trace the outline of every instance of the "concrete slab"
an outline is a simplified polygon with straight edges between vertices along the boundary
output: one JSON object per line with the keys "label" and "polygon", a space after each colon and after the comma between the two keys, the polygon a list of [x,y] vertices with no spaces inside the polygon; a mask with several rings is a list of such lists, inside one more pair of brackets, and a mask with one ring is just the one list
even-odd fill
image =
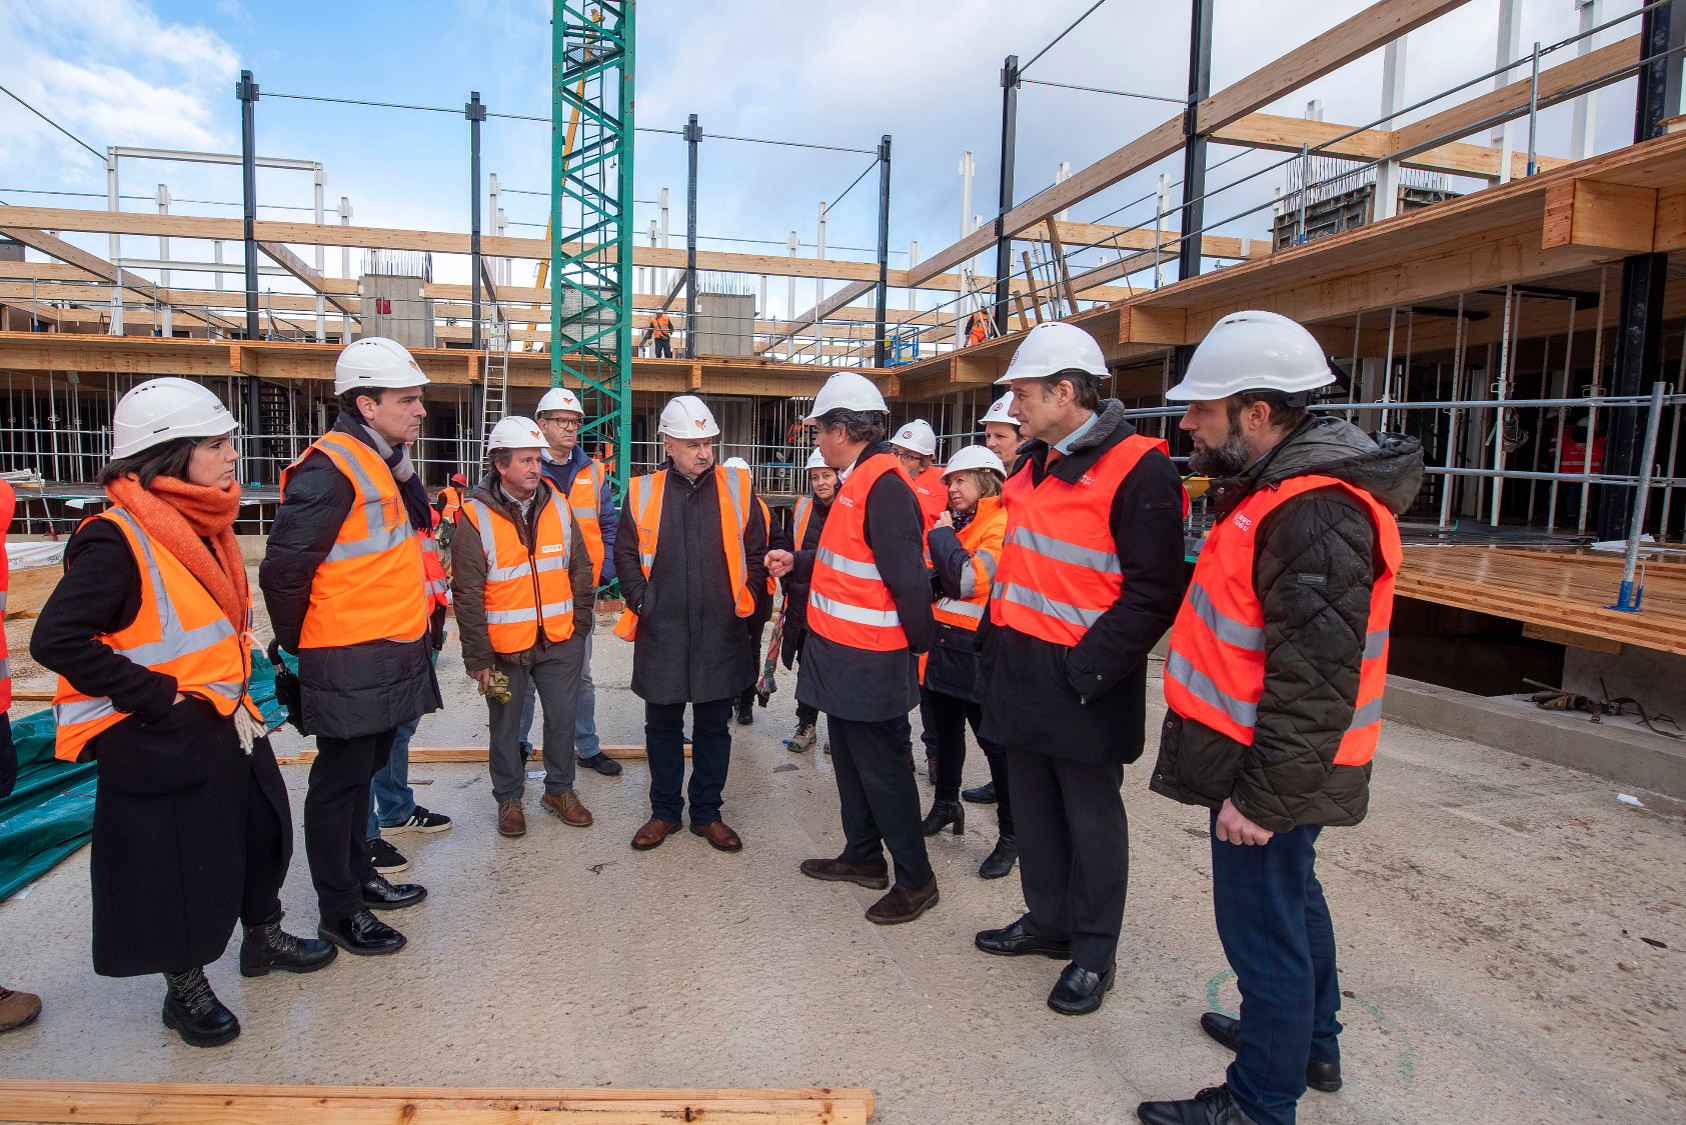
{"label": "concrete slab", "polygon": [[[1117,988],[1096,1015],[1059,1017],[1043,1003],[1061,965],[1043,959],[992,959],[971,946],[974,931],[1010,922],[1024,907],[1017,877],[985,883],[973,874],[995,840],[990,810],[970,805],[967,833],[930,842],[943,900],[917,924],[880,929],[861,918],[874,893],[801,878],[797,862],[841,849],[834,779],[825,754],[790,755],[779,741],[793,726],[789,678],[771,706],[735,736],[725,815],[747,841],[742,854],[722,855],[687,833],[646,854],[627,846],[647,812],[647,768],[633,761],[619,779],[584,776],[580,789],[598,822],[582,831],[541,814],[530,790],[526,838],[500,839],[483,767],[440,764],[414,770],[422,803],[458,818],[448,834],[394,838],[432,894],[423,906],[388,916],[412,941],[397,957],[341,960],[311,977],[239,978],[234,945],[209,974],[246,1029],[233,1045],[208,1052],[184,1046],[158,1023],[159,979],[99,979],[89,968],[86,851],[49,873],[26,898],[0,905],[4,984],[41,993],[47,1005],[39,1023],[0,1037],[0,1072],[14,1077],[270,1083],[564,1086],[872,1086],[882,1122],[1126,1122],[1141,1098],[1181,1097],[1222,1080],[1227,1055],[1197,1030],[1200,1011],[1237,1007],[1236,989],[1212,926],[1207,815],[1147,793],[1153,751],[1125,772],[1134,872]],[[1299,1119],[1309,1125],[1442,1122],[1678,1122],[1686,1116],[1681,956],[1686,955],[1686,803],[1634,788],[1646,807],[1621,805],[1607,780],[1390,721],[1384,725],[1370,818],[1359,828],[1326,831],[1320,872],[1336,919],[1344,990],[1343,1092],[1306,1094]],[[606,741],[639,741],[643,709],[627,690],[630,646],[598,633],[599,728]],[[442,746],[482,737],[485,719],[451,643],[440,665],[449,709],[424,721],[417,742]],[[294,930],[309,933],[316,918],[301,846],[283,897]],[[307,771],[286,768],[296,818]],[[987,776],[981,755],[967,761],[968,785]]]}

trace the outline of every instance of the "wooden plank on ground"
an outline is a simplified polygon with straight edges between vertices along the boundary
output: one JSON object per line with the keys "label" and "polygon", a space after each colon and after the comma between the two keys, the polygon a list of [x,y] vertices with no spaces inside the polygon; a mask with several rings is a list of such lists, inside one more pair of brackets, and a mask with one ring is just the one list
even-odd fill
{"label": "wooden plank on ground", "polygon": [[[484,747],[411,747],[408,752],[410,763],[485,763],[488,759],[488,749]],[[644,759],[648,756],[644,745],[618,744],[605,744],[599,748],[608,758],[620,760]],[[297,756],[276,759],[282,764],[308,764],[315,760],[318,751],[304,748]],[[688,742],[684,748],[687,758],[691,753],[691,746]],[[542,761],[541,757],[536,753],[530,761]]]}
{"label": "wooden plank on ground", "polygon": [[37,1123],[87,1122],[108,1125],[221,1125],[230,1121],[250,1125],[432,1125],[660,1125],[681,1120],[719,1125],[864,1125],[874,1112],[871,1089],[539,1089],[431,1087],[344,1087],[78,1082],[0,1079],[0,1119]]}

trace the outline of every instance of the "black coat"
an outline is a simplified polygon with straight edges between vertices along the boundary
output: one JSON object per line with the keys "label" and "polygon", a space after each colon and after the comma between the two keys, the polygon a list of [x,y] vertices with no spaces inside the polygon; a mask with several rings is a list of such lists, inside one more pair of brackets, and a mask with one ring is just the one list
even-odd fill
{"label": "black coat", "polygon": [[[299,640],[316,570],[327,556],[356,498],[355,487],[324,454],[312,451],[289,476],[270,534],[258,579],[280,647],[298,655],[304,733],[345,739],[392,730],[443,707],[432,660],[433,644],[427,633],[412,642],[378,640],[352,645],[299,650]],[[415,527],[423,527],[428,519],[425,491],[414,476],[400,488]],[[343,418],[333,428],[371,444],[361,426],[348,425]]]}
{"label": "black coat", "polygon": [[[801,578],[793,571],[782,579],[785,598],[785,614],[780,657],[788,670],[801,651],[807,635],[806,615],[810,581],[806,578]],[[816,550],[831,504],[820,504],[816,499],[801,543],[787,542],[784,548],[793,552],[812,552]],[[787,538],[795,535],[795,518],[793,510]]]}
{"label": "black coat", "polygon": [[[980,665],[977,631],[934,620],[933,643],[927,655],[923,683],[927,691],[936,692],[971,702],[978,702],[977,685]],[[962,598],[961,578],[973,568],[973,554],[961,544],[958,533],[966,525],[962,522],[959,527],[934,527],[926,534],[927,548],[933,567],[932,588],[934,598]]]}
{"label": "black coat", "polygon": [[[1120,484],[1110,505],[1108,524],[1123,574],[1123,594],[1074,646],[1059,645],[985,620],[981,630],[980,695],[983,717],[980,739],[1006,747],[1092,764],[1132,763],[1141,755],[1144,739],[1147,654],[1173,622],[1185,588],[1181,480],[1171,460],[1155,449],[1145,454]],[[1070,453],[1054,462],[1053,476],[1074,483],[1094,466],[1101,455],[1134,433],[1117,400],[1106,400],[1094,427],[1072,443]],[[1048,445],[1035,439],[1023,446],[1013,475],[1030,472],[1034,483],[1043,480]]]}
{"label": "black coat", "polygon": [[240,751],[233,721],[195,697],[174,705],[177,681],[117,654],[94,638],[129,626],[140,608],[139,567],[121,532],[107,520],[93,520],[76,533],[65,549],[65,574],[38,619],[31,641],[31,656],[87,695],[107,695],[130,716],[92,739],[85,750],[99,762],[90,864],[95,972],[112,977],[175,972],[212,963],[223,954],[240,913],[247,862],[245,829],[253,785],[272,807],[281,827],[280,847],[263,864],[283,878],[291,855],[291,816],[286,789],[267,738],[258,740],[249,758]]}
{"label": "black coat", "polygon": [[[1354,716],[1374,579],[1384,568],[1370,511],[1343,489],[1311,489],[1279,505],[1262,522],[1256,534],[1253,582],[1264,616],[1265,672],[1252,745],[1244,745],[1198,721],[1167,712],[1151,788],[1178,801],[1217,809],[1229,797],[1244,816],[1272,832],[1287,831],[1298,825],[1347,826],[1366,816],[1371,766],[1335,765],[1334,758]],[[1422,480],[1422,451],[1416,439],[1384,433],[1381,447],[1345,421],[1329,417],[1309,422],[1239,480],[1216,482],[1218,519],[1224,518],[1254,491],[1300,475],[1322,474],[1360,486],[1399,514],[1411,505]]]}
{"label": "black coat", "polygon": [[[639,615],[631,683],[633,692],[650,703],[710,702],[737,696],[756,681],[761,663],[749,636],[747,619],[737,616],[730,592],[730,580],[721,532],[717,471],[712,467],[693,483],[668,465],[661,470],[666,473],[655,558],[647,581],[640,565],[636,516],[630,504],[623,505],[615,545],[617,573],[626,604]],[[744,537],[747,581],[752,590],[765,584],[766,527],[759,506],[752,499]]]}

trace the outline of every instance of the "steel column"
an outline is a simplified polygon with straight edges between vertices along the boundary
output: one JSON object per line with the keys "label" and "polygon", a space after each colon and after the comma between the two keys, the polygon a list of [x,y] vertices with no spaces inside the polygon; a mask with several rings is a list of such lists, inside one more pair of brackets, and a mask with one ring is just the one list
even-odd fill
{"label": "steel column", "polygon": [[698,146],[702,137],[697,114],[690,114],[684,135],[688,145],[687,246],[686,301],[686,337],[685,358],[695,359],[697,274],[697,200]]}
{"label": "steel column", "polygon": [[481,102],[479,91],[474,91],[465,107],[465,116],[470,123],[471,137],[471,235],[472,312],[471,349],[477,351],[483,349],[482,318],[482,282],[481,235],[482,225],[480,187],[481,159],[481,123],[486,120],[487,110]]}
{"label": "steel column", "polygon": [[878,272],[876,296],[874,367],[884,368],[887,362],[886,324],[887,270],[889,247],[889,227],[891,136],[884,134],[879,149],[880,171],[880,187],[877,254]]}
{"label": "steel column", "polygon": [[1179,281],[1196,276],[1201,272],[1201,259],[1206,163],[1208,140],[1199,130],[1198,111],[1200,103],[1209,96],[1213,10],[1213,0],[1192,0],[1188,89],[1188,100],[1185,107],[1183,129],[1185,135],[1181,225],[1182,240],[1179,244]]}
{"label": "steel column", "polygon": [[[246,340],[257,340],[259,336],[258,268],[255,235],[256,200],[255,167],[255,105],[259,98],[259,88],[249,70],[243,70],[235,93],[241,104],[242,134],[243,233],[245,266],[244,275],[246,320]],[[257,441],[261,433],[259,380],[254,374],[246,376],[247,417],[245,431],[249,479],[257,476],[259,449]]]}
{"label": "steel column", "polygon": [[1013,179],[1016,145],[1016,102],[1020,81],[1018,55],[1009,55],[1005,60],[1000,77],[1003,93],[998,214],[995,225],[997,240],[994,320],[998,336],[1009,332],[1008,322],[1012,267],[1011,250],[1011,234],[1005,230],[1005,217],[1013,205]]}

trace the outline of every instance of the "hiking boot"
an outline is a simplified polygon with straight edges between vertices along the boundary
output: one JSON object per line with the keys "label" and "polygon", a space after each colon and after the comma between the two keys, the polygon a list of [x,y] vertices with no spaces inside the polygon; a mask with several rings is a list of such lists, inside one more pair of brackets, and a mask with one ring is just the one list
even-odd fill
{"label": "hiking boot", "polygon": [[517,797],[498,802],[497,831],[504,837],[515,838],[523,836],[526,830],[526,826],[521,798]]}
{"label": "hiking boot", "polygon": [[813,723],[799,723],[795,732],[785,743],[788,749],[793,752],[806,752],[812,749],[817,739],[817,725]]}
{"label": "hiking boot", "polygon": [[223,1045],[237,1037],[241,1030],[238,1019],[217,999],[201,967],[177,974],[164,973],[168,988],[161,1016],[163,1023],[177,1032],[186,1044],[206,1048]]}
{"label": "hiking boot", "polygon": [[570,826],[587,827],[593,823],[593,816],[580,801],[575,791],[570,790],[555,794],[546,793],[540,800],[540,806]]}
{"label": "hiking boot", "polygon": [[272,971],[310,973],[325,967],[336,958],[338,950],[334,945],[324,940],[297,937],[283,931],[278,914],[273,921],[261,925],[244,927],[239,959],[241,975],[247,977],[265,976]]}

